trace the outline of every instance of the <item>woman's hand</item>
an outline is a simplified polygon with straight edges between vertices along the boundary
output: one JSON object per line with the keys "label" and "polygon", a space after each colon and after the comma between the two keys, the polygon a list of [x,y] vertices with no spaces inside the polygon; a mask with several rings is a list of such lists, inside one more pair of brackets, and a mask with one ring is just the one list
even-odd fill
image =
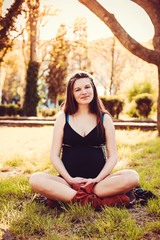
{"label": "woman's hand", "polygon": [[88,184],[100,182],[99,181],[97,178],[89,178],[84,180],[86,180],[86,181],[84,185],[83,184],[84,187],[88,185]]}
{"label": "woman's hand", "polygon": [[80,177],[73,177],[75,178],[70,178],[69,181],[66,181],[71,185],[78,185],[82,186],[86,184],[87,179]]}
{"label": "woman's hand", "polygon": [[97,183],[101,180],[97,178],[87,178],[89,179],[80,177],[76,177],[74,178],[69,179],[69,181],[66,181],[71,185],[78,185],[84,187],[91,183]]}

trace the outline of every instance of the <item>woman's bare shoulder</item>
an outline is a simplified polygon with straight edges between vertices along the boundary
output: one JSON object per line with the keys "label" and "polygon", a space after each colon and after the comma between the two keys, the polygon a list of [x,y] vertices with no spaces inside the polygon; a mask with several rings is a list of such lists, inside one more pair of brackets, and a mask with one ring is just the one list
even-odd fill
{"label": "woman's bare shoulder", "polygon": [[56,123],[56,125],[60,125],[64,126],[65,122],[65,118],[66,118],[64,111],[59,111],[59,113],[57,114],[56,121],[55,125]]}
{"label": "woman's bare shoulder", "polygon": [[111,116],[107,113],[104,115],[104,122],[103,120],[104,127],[108,129],[108,128],[113,127],[114,127],[113,121]]}
{"label": "woman's bare shoulder", "polygon": [[108,113],[105,113],[104,118],[104,122],[108,123],[111,122],[113,123],[113,121],[111,117]]}

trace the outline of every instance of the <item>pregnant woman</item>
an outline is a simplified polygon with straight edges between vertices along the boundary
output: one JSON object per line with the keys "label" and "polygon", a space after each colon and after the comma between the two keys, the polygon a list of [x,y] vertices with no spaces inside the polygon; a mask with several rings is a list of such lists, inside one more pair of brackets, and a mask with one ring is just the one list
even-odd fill
{"label": "pregnant woman", "polygon": [[62,110],[58,115],[54,128],[51,152],[51,161],[54,167],[57,171],[59,175],[52,175],[44,173],[34,173],[30,179],[30,184],[35,191],[47,197],[51,201],[53,200],[65,202],[78,202],[83,205],[89,201],[95,208],[106,205],[111,206],[117,206],[121,205],[128,206],[130,201],[126,193],[135,187],[139,181],[139,177],[136,171],[129,169],[123,170],[113,173],[111,173],[117,162],[117,150],[115,136],[115,131],[112,119],[110,115],[105,109],[98,96],[92,75],[85,72],[78,72],[71,77],[68,82],[66,100]]}

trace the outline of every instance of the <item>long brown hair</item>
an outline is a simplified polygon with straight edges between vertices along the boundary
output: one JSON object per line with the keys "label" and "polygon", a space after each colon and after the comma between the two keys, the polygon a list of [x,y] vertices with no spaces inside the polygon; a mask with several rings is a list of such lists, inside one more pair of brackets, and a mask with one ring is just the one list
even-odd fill
{"label": "long brown hair", "polygon": [[99,126],[98,131],[100,132],[104,131],[102,120],[103,113],[108,113],[98,95],[96,87],[94,83],[94,80],[91,74],[81,71],[76,73],[69,79],[67,86],[66,100],[64,106],[64,112],[69,114],[70,115],[71,115],[77,112],[78,108],[78,105],[74,97],[73,92],[73,86],[75,82],[77,79],[86,78],[90,79],[91,85],[93,89],[94,97],[93,95],[93,100],[90,102],[89,107],[91,113],[95,113],[97,117],[97,126]]}

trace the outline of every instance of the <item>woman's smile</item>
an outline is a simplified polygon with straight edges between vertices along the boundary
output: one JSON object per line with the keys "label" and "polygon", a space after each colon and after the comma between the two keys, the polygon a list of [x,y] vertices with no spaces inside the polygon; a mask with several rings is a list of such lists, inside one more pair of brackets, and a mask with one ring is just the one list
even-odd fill
{"label": "woman's smile", "polygon": [[84,102],[85,100],[85,103],[90,103],[93,99],[93,88],[91,84],[90,79],[86,78],[81,78],[83,79],[77,79],[74,84],[73,89],[73,94],[75,99],[78,104],[80,104]]}

